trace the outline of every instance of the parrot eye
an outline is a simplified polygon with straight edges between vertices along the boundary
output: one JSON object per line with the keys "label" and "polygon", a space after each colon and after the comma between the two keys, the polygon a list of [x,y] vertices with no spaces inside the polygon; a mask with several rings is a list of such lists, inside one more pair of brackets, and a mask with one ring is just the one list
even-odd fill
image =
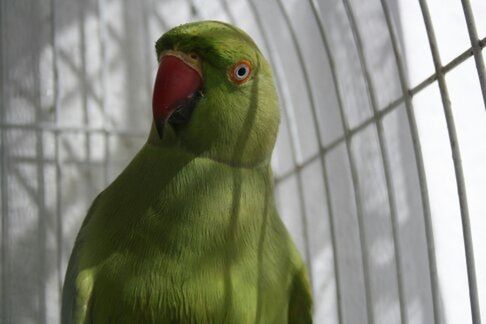
{"label": "parrot eye", "polygon": [[229,72],[230,79],[235,83],[237,84],[241,84],[247,81],[248,80],[251,73],[251,66],[250,62],[246,60],[242,60],[233,65]]}

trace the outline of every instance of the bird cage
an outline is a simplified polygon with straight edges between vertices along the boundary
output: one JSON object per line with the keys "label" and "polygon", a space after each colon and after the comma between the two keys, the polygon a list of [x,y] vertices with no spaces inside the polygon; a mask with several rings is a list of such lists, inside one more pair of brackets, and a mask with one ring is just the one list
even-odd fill
{"label": "bird cage", "polygon": [[280,100],[281,116],[280,131],[272,161],[275,178],[275,196],[280,214],[307,264],[313,292],[315,323],[478,323],[486,321],[486,137],[486,2],[482,0],[198,0],[36,0],[0,0],[0,162],[1,196],[0,323],[57,323],[60,319],[61,292],[68,259],[78,230],[94,197],[120,173],[144,143],[150,130],[152,89],[156,70],[155,41],[170,28],[189,21],[214,20],[229,22],[250,33],[272,66]]}

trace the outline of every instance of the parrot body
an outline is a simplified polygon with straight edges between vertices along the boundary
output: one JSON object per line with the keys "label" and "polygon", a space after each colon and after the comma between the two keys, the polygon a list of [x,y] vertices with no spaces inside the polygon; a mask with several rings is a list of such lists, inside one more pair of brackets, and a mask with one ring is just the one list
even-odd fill
{"label": "parrot body", "polygon": [[[90,209],[77,238],[70,260],[63,289],[62,323],[311,323],[311,297],[305,266],[277,213],[273,196],[273,178],[269,163],[278,125],[278,115],[272,107],[276,105],[276,98],[266,62],[261,61],[260,54],[253,49],[246,54],[258,70],[243,86],[232,84],[225,72],[222,78],[214,65],[205,65],[206,59],[201,59],[201,73],[204,77],[204,87],[188,123],[181,126],[167,117],[158,128],[154,106],[154,121],[149,139],[129,165],[108,188],[98,195]],[[163,36],[167,48],[181,48],[189,34],[194,49],[194,39],[207,32],[219,32],[241,42],[241,31],[232,26],[215,22],[201,22],[181,26]],[[171,58],[164,63],[165,75],[178,68],[181,60]],[[176,46],[166,39],[180,39]],[[243,43],[249,43],[244,34]],[[231,132],[222,136],[230,127]],[[211,52],[207,47],[203,53]]]}

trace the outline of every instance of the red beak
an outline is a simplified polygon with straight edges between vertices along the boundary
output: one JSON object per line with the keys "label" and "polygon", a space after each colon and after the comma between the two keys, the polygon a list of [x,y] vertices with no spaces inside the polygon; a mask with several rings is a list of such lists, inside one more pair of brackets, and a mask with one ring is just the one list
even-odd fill
{"label": "red beak", "polygon": [[185,62],[183,59],[173,54],[166,54],[161,58],[154,86],[153,99],[153,116],[155,125],[160,138],[162,138],[164,125],[168,120],[174,111],[184,106],[186,102],[190,101],[201,88],[203,83],[200,72],[194,67]]}

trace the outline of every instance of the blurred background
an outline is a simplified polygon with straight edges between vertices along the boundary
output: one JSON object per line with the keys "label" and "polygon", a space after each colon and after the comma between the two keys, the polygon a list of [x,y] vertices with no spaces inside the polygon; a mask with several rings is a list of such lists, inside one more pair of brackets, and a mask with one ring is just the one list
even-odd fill
{"label": "blurred background", "polygon": [[193,20],[214,19],[230,22],[250,33],[272,64],[280,98],[283,118],[273,161],[278,209],[308,265],[314,294],[316,323],[478,323],[486,321],[486,88],[484,64],[486,57],[486,0],[95,0],[0,0],[0,168],[1,210],[0,323],[59,323],[61,289],[67,262],[78,229],[93,198],[119,174],[145,142],[151,121],[151,98],[156,65],[154,43],[167,29]]}

